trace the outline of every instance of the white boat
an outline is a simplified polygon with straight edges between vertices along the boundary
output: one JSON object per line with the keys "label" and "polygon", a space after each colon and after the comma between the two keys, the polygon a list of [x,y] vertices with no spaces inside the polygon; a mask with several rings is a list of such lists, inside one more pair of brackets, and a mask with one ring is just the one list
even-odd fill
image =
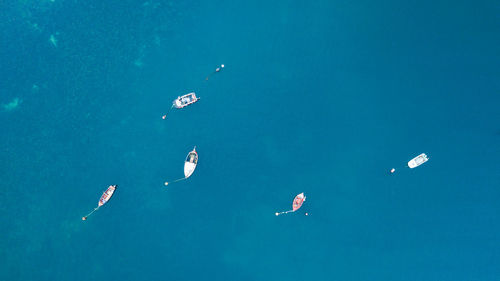
{"label": "white boat", "polygon": [[198,159],[198,155],[195,149],[197,148],[195,146],[194,149],[190,152],[187,155],[184,167],[184,172],[185,178],[186,178],[190,177],[193,173],[197,165]]}
{"label": "white boat", "polygon": [[182,96],[180,96],[175,100],[173,102],[173,106],[177,108],[183,108],[196,102],[201,98],[195,96],[197,95],[193,92]]}
{"label": "white boat", "polygon": [[425,153],[423,153],[412,159],[408,162],[408,167],[410,168],[414,168],[419,166],[424,163],[428,161],[428,159],[429,159]]}

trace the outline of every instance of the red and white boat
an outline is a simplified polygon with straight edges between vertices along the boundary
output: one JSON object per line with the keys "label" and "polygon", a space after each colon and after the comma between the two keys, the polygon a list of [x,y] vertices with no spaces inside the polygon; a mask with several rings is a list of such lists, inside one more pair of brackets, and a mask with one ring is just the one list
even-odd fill
{"label": "red and white boat", "polygon": [[[287,211],[280,212],[276,212],[275,215],[277,216],[288,213],[297,211],[302,205],[305,201],[306,199],[306,195],[305,197],[304,193],[297,194],[293,201],[292,205],[292,209]],[[307,212],[306,215],[308,215]]]}
{"label": "red and white boat", "polygon": [[293,205],[292,207],[294,212],[300,208],[305,200],[306,200],[304,193],[300,193],[295,197],[293,201]]}
{"label": "red and white boat", "polygon": [[177,108],[183,108],[192,104],[200,100],[200,98],[196,96],[195,92],[191,92],[191,93],[181,96],[180,96],[173,102],[173,106]]}
{"label": "red and white boat", "polygon": [[107,189],[102,195],[99,200],[98,205],[97,207],[88,214],[86,216],[82,217],[82,220],[87,220],[87,218],[100,208],[102,205],[106,204],[113,195],[117,187],[117,185],[110,185]]}
{"label": "red and white boat", "polygon": [[117,187],[117,185],[112,185],[107,188],[107,189],[102,195],[98,203],[98,207],[99,207],[107,203],[108,201],[113,195]]}

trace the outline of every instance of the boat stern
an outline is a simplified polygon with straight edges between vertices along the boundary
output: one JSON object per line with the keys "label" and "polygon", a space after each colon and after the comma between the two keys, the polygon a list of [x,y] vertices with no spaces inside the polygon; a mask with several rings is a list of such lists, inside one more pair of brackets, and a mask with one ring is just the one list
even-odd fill
{"label": "boat stern", "polygon": [[184,172],[185,178],[186,178],[190,177],[193,173],[196,167],[196,164],[189,162],[185,162],[184,168]]}

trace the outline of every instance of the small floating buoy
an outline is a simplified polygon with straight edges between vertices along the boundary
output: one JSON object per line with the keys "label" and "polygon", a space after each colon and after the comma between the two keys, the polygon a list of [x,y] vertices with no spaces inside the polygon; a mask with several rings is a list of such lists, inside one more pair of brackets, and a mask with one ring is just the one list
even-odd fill
{"label": "small floating buoy", "polygon": [[305,216],[308,216],[308,213],[306,211]]}
{"label": "small floating buoy", "polygon": [[393,168],[389,171],[392,173],[394,173],[396,169],[394,168]]}
{"label": "small floating buoy", "polygon": [[277,216],[280,214],[277,212],[274,214]]}
{"label": "small floating buoy", "polygon": [[166,186],[170,183],[167,182],[165,182],[164,185]]}
{"label": "small floating buoy", "polygon": [[207,82],[211,76],[216,73],[220,72],[225,66],[226,65],[222,64],[220,66],[215,69],[215,71],[210,74],[206,77]]}

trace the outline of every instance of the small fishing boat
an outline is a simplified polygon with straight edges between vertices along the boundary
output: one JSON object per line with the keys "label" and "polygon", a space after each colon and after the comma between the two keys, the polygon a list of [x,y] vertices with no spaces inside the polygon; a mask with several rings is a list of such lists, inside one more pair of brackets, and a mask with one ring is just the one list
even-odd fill
{"label": "small fishing boat", "polygon": [[[288,213],[297,211],[302,205],[305,201],[306,199],[306,195],[305,197],[304,193],[297,194],[293,201],[292,205],[292,209],[287,211],[280,212],[276,212],[275,215],[277,216]],[[307,212],[306,215],[308,215]]]}
{"label": "small fishing boat", "polygon": [[113,195],[117,187],[117,185],[110,185],[103,193],[98,202],[98,206],[91,212],[82,218],[82,220],[87,220],[87,218],[100,208],[102,205],[106,204]]}
{"label": "small fishing boat", "polygon": [[195,149],[196,149],[196,145],[192,151],[188,153],[184,166],[184,172],[185,178],[187,178],[191,176],[196,168],[198,160],[198,155]]}
{"label": "small fishing boat", "polygon": [[192,104],[196,102],[201,98],[195,96],[197,95],[193,92],[182,96],[180,96],[173,102],[173,106],[177,108],[183,108]]}
{"label": "small fishing boat", "polygon": [[186,175],[182,178],[177,179],[173,181],[164,183],[165,186],[169,185],[169,183],[173,183],[178,182],[184,180],[188,178],[192,175],[196,168],[198,160],[198,155],[196,151],[196,145],[193,150],[189,152],[185,160],[184,167],[184,175]]}
{"label": "small fishing boat", "polygon": [[299,209],[302,205],[304,201],[305,203],[306,198],[304,194],[305,193],[299,193],[294,199],[292,209],[293,207],[293,211],[295,211]]}
{"label": "small fishing boat", "polygon": [[107,203],[108,201],[113,195],[117,187],[117,185],[110,185],[107,190],[103,193],[98,203],[98,205],[99,207]]}
{"label": "small fishing boat", "polygon": [[410,168],[414,168],[419,166],[424,163],[428,161],[428,159],[429,159],[425,153],[423,153],[412,159],[408,162],[408,167]]}
{"label": "small fishing boat", "polygon": [[163,118],[165,120],[167,116],[173,108],[179,108],[177,109],[183,108],[192,104],[196,102],[201,99],[200,98],[195,96],[197,95],[193,92],[188,94],[187,94],[179,97],[173,101],[172,105],[169,109],[166,114],[162,116],[162,120]]}

